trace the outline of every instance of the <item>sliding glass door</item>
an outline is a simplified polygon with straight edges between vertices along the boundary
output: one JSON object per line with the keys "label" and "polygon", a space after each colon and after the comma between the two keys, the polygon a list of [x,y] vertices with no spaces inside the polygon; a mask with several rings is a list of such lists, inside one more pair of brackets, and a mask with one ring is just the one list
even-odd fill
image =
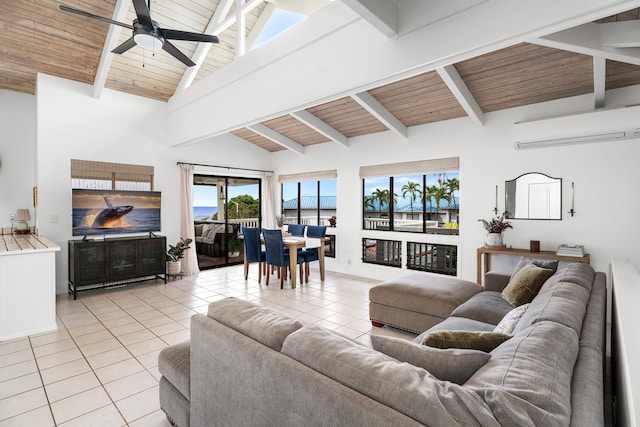
{"label": "sliding glass door", "polygon": [[240,238],[242,227],[261,227],[260,210],[261,180],[256,178],[248,178],[206,175],[194,175],[194,204],[193,208],[197,255],[200,269],[205,269],[243,263],[243,244]]}

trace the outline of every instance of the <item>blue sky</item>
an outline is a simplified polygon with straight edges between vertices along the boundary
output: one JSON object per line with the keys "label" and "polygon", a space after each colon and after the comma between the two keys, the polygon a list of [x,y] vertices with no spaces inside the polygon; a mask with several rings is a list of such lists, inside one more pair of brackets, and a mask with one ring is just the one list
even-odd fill
{"label": "blue sky", "polygon": [[255,47],[304,19],[305,15],[281,9],[277,9],[275,11],[254,44]]}
{"label": "blue sky", "polygon": [[[320,196],[336,196],[336,180],[323,180],[321,183]],[[317,181],[305,181],[301,183],[301,196],[317,196]],[[285,183],[283,186],[283,194],[282,196],[285,201],[292,199],[297,198],[297,183]]]}
{"label": "blue sky", "polygon": [[[389,182],[389,177],[383,177],[381,178],[370,178],[365,180],[365,188],[364,192],[366,196],[370,196],[377,188],[384,189],[388,188]],[[419,182],[420,186],[420,190],[422,190],[422,175],[418,175],[416,176],[402,176],[394,177],[394,186],[396,187],[395,192],[401,198],[401,187],[409,181]],[[427,186],[438,185],[437,178],[438,180],[438,174],[429,174],[427,177]],[[459,172],[450,172],[446,174],[446,178],[459,178]],[[441,180],[445,179],[444,173]]]}

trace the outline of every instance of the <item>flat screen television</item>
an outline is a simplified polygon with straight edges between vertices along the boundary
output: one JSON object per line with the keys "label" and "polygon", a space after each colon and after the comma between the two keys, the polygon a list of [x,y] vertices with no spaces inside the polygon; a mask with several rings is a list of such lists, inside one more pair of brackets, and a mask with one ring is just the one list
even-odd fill
{"label": "flat screen television", "polygon": [[72,189],[72,210],[73,236],[78,236],[151,232],[161,231],[161,193],[152,191],[89,190],[85,189]]}

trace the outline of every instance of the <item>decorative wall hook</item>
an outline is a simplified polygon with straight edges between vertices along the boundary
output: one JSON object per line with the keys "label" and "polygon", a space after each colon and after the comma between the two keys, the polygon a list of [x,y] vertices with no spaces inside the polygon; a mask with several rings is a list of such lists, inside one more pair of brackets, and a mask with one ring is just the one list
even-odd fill
{"label": "decorative wall hook", "polygon": [[571,200],[571,209],[567,212],[571,214],[572,218],[576,212],[574,209],[575,205],[574,203],[575,201],[575,195],[574,182],[572,182],[571,185],[571,193],[572,191]]}

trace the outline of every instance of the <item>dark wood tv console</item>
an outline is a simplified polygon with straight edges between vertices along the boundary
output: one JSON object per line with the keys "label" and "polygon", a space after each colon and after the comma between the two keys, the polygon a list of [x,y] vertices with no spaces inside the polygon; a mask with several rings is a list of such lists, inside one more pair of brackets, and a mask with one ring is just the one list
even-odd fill
{"label": "dark wood tv console", "polygon": [[166,236],[138,236],[136,237],[108,238],[97,240],[69,240],[68,290],[76,300],[78,291],[117,286],[121,286],[125,284],[160,279],[167,283],[166,266]]}

